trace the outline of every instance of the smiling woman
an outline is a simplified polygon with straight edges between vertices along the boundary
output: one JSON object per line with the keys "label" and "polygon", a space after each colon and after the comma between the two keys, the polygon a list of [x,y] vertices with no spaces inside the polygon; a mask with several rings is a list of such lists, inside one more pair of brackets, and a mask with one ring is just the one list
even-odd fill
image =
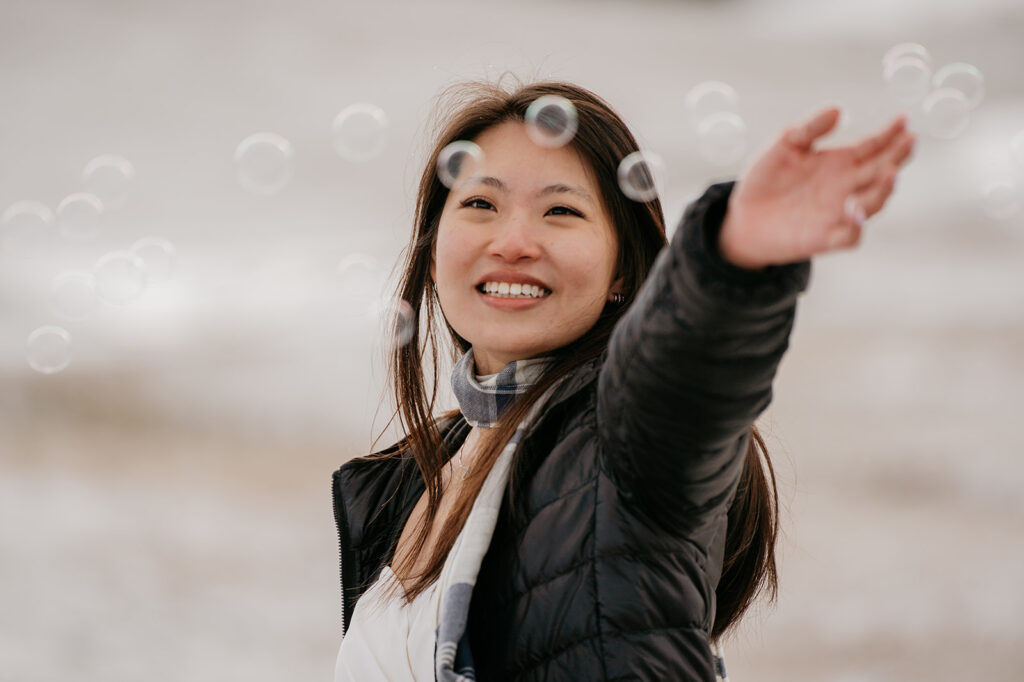
{"label": "smiling woman", "polygon": [[445,318],[458,335],[472,343],[478,373],[495,374],[512,361],[544,355],[573,341],[594,325],[613,294],[618,245],[608,212],[597,198],[599,190],[591,172],[571,147],[547,148],[532,144],[523,123],[507,122],[486,130],[475,140],[485,155],[481,170],[484,174],[458,184],[448,195],[440,219],[431,272]]}
{"label": "smiling woman", "polygon": [[[618,189],[617,168],[639,147],[622,120],[595,94],[568,83],[539,83],[510,91],[491,85],[468,84],[440,133],[421,179],[414,226],[398,293],[418,313],[420,334],[393,352],[392,381],[406,438],[385,451],[351,460],[333,474],[333,497],[340,544],[343,630],[335,680],[712,680],[726,676],[717,645],[762,589],[774,594],[777,497],[771,465],[754,421],[770,402],[773,376],[787,347],[798,296],[808,283],[812,254],[856,245],[863,221],[882,208],[914,143],[902,119],[856,145],[824,150],[815,143],[837,124],[838,110],[827,109],[781,135],[739,182],[714,185],[688,209],[668,245],[659,200],[632,201]],[[559,121],[572,121],[576,132],[565,146],[537,143],[529,133],[527,111],[540,97],[564,100]],[[473,142],[483,158],[454,182],[437,177],[437,160],[451,144]],[[448,355],[456,362],[451,381],[460,409],[436,414],[437,360]]]}

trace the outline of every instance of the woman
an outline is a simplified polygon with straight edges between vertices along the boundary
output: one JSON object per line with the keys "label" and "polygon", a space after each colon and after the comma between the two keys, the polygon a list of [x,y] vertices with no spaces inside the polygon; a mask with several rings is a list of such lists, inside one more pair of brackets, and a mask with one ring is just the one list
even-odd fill
{"label": "woman", "polygon": [[[399,293],[421,316],[420,333],[393,353],[391,375],[406,439],[383,452],[349,461],[334,474],[334,505],[341,549],[343,635],[335,679],[498,680],[711,680],[726,675],[713,644],[735,624],[760,590],[775,591],[776,494],[771,465],[753,422],[770,402],[772,379],[789,340],[798,294],[807,286],[812,255],[857,244],[863,221],[881,209],[914,142],[902,118],[857,145],[821,151],[815,142],[835,126],[839,111],[830,108],[786,132],[755,162],[741,182],[714,185],[690,207],[668,245],[659,201],[631,202],[617,186],[617,167],[638,145],[619,117],[596,95],[567,83],[542,83],[506,90],[474,85],[441,131],[420,183],[415,222]],[[523,120],[530,104],[546,94],[566,98],[578,114],[578,131],[565,147],[535,145]],[[434,172],[438,157],[447,144],[472,140],[484,154],[448,188]],[[451,381],[461,409],[435,416],[438,359],[457,359]]]}

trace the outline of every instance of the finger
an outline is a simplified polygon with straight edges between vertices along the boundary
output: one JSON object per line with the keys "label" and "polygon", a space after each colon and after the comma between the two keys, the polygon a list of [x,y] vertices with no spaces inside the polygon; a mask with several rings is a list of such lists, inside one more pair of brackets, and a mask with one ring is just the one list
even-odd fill
{"label": "finger", "polygon": [[906,116],[902,115],[895,119],[892,123],[879,133],[870,137],[858,144],[854,146],[853,151],[854,158],[858,163],[868,159],[878,153],[882,151],[900,135],[905,129],[907,121]]}
{"label": "finger", "polygon": [[892,165],[897,167],[902,165],[912,156],[913,150],[916,144],[916,136],[909,132],[905,134],[904,138],[898,146],[893,154],[891,161]]}
{"label": "finger", "polygon": [[915,136],[908,132],[903,132],[884,152],[859,168],[856,173],[854,183],[854,191],[860,191],[876,183],[889,171],[900,167],[911,155],[916,142]]}
{"label": "finger", "polygon": [[828,251],[843,248],[849,248],[859,243],[863,224],[867,216],[865,211],[861,204],[861,198],[857,195],[850,194],[845,200],[842,213],[835,223],[822,236],[821,251]]}
{"label": "finger", "polygon": [[831,229],[826,236],[825,250],[834,250],[844,248],[850,248],[858,244],[861,238],[862,228],[858,225],[852,225],[842,224]]}
{"label": "finger", "polygon": [[832,107],[820,111],[802,125],[789,129],[785,136],[786,141],[793,146],[804,151],[809,150],[814,141],[826,134],[834,128],[839,119],[840,112],[838,108]]}
{"label": "finger", "polygon": [[897,173],[896,169],[891,169],[877,183],[851,197],[863,211],[865,216],[869,217],[878,213],[882,208],[894,190]]}

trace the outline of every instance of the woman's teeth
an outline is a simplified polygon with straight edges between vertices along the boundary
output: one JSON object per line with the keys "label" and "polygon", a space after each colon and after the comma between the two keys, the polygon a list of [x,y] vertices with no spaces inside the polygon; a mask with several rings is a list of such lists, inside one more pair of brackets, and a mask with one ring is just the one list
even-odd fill
{"label": "woman's teeth", "polygon": [[491,281],[483,284],[479,287],[481,291],[490,295],[503,298],[543,298],[549,295],[551,291],[542,287],[526,284]]}

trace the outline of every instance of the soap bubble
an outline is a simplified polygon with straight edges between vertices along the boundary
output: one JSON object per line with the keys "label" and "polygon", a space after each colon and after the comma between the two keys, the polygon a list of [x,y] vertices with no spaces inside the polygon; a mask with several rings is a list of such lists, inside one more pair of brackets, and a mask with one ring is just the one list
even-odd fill
{"label": "soap bubble", "polygon": [[28,363],[35,371],[45,374],[53,374],[63,370],[71,363],[71,337],[65,329],[52,325],[48,325],[35,329],[28,337],[26,346]]}
{"label": "soap bubble", "polygon": [[100,258],[94,269],[96,292],[100,299],[112,305],[126,305],[137,299],[147,287],[145,262],[132,251],[112,251]]}
{"label": "soap bubble", "polygon": [[950,89],[957,90],[964,94],[970,109],[974,109],[980,104],[984,97],[984,79],[982,73],[977,68],[970,64],[959,62],[942,66],[934,75],[932,79],[932,84],[935,89]]}
{"label": "soap bubble", "polygon": [[236,166],[236,178],[242,188],[254,194],[265,195],[272,195],[284,188],[294,175],[294,151],[290,141],[274,133],[263,132],[254,134],[244,139],[236,148],[234,159]]}
{"label": "soap bubble", "polygon": [[130,251],[136,254],[143,261],[146,277],[146,285],[151,286],[168,280],[172,275],[176,251],[173,245],[167,240],[156,237],[146,237],[138,240],[131,246]]}
{"label": "soap bubble", "polygon": [[636,151],[623,158],[618,167],[617,175],[619,187],[626,196],[634,201],[643,202],[651,201],[657,198],[663,185],[664,177],[664,163],[660,156],[652,152],[646,151]]}
{"label": "soap bubble", "polygon": [[883,64],[883,76],[890,96],[898,102],[905,104],[913,104],[919,101],[927,95],[931,88],[931,69],[928,63],[915,56],[903,56],[891,60]]}
{"label": "soap bubble", "polygon": [[706,117],[698,127],[699,148],[703,157],[711,163],[721,166],[728,166],[741,160],[745,154],[747,148],[746,137],[747,127],[742,118],[736,114],[729,112],[721,112]]}
{"label": "soap bubble", "polygon": [[970,121],[970,104],[965,95],[961,91],[952,89],[940,89],[932,92],[927,96],[922,104],[926,129],[935,137],[947,139],[955,138],[966,130]]}
{"label": "soap bubble", "polygon": [[402,347],[409,343],[416,333],[416,316],[411,304],[401,298],[394,300],[381,300],[372,304],[369,311],[372,317],[383,323],[385,331],[385,337],[391,347]]}
{"label": "soap bubble", "polygon": [[103,155],[93,159],[87,164],[82,172],[81,179],[87,191],[99,198],[105,209],[119,209],[125,205],[136,174],[134,167],[128,160],[122,157],[113,155]]}
{"label": "soap bubble", "polygon": [[41,202],[33,201],[18,201],[8,207],[0,217],[0,248],[9,249],[42,245],[50,235],[56,219],[52,210]]}
{"label": "soap bubble", "polygon": [[98,304],[98,300],[95,288],[95,279],[92,274],[84,271],[64,271],[56,276],[51,285],[51,297],[54,310],[61,317],[75,320],[87,318],[94,312]]}
{"label": "soap bubble", "polygon": [[484,161],[484,155],[482,149],[474,142],[463,140],[459,140],[446,145],[438,155],[436,167],[439,180],[450,189],[454,188],[457,182],[467,180],[480,170]]}
{"label": "soap bubble", "polygon": [[883,57],[883,67],[891,62],[901,58],[910,57],[916,58],[930,67],[932,63],[932,58],[930,52],[923,45],[916,43],[909,42],[907,43],[900,43],[889,49]]}
{"label": "soap bubble", "polygon": [[546,95],[537,99],[530,104],[525,114],[528,135],[535,144],[545,147],[561,147],[571,141],[577,131],[578,119],[576,108],[568,99],[557,95]]}
{"label": "soap bubble", "polygon": [[718,81],[706,81],[696,85],[688,91],[685,100],[685,106],[688,112],[691,123],[695,128],[699,127],[704,120],[710,116],[723,113],[738,113],[738,98],[734,89],[728,84]]}
{"label": "soap bubble", "polygon": [[384,111],[375,105],[363,101],[349,106],[342,110],[335,118],[332,125],[332,134],[336,151],[341,157],[354,162],[368,161],[379,156],[386,146],[388,139],[388,120]]}
{"label": "soap bubble", "polygon": [[1024,129],[1013,135],[1010,141],[1009,152],[1011,160],[1019,172],[1024,172]]}
{"label": "soap bubble", "polygon": [[982,189],[982,207],[986,214],[997,220],[1004,220],[1017,214],[1021,207],[1021,189],[1015,182],[1008,178],[1003,178],[988,183]]}
{"label": "soap bubble", "polygon": [[67,196],[58,205],[56,213],[62,234],[74,240],[85,240],[92,239],[99,232],[102,222],[101,217],[104,211],[104,207],[100,199],[91,193],[79,192]]}
{"label": "soap bubble", "polygon": [[364,253],[354,253],[345,256],[338,264],[337,269],[340,290],[349,301],[356,303],[361,302],[365,305],[377,300],[380,296],[384,285],[384,274],[376,259]]}

